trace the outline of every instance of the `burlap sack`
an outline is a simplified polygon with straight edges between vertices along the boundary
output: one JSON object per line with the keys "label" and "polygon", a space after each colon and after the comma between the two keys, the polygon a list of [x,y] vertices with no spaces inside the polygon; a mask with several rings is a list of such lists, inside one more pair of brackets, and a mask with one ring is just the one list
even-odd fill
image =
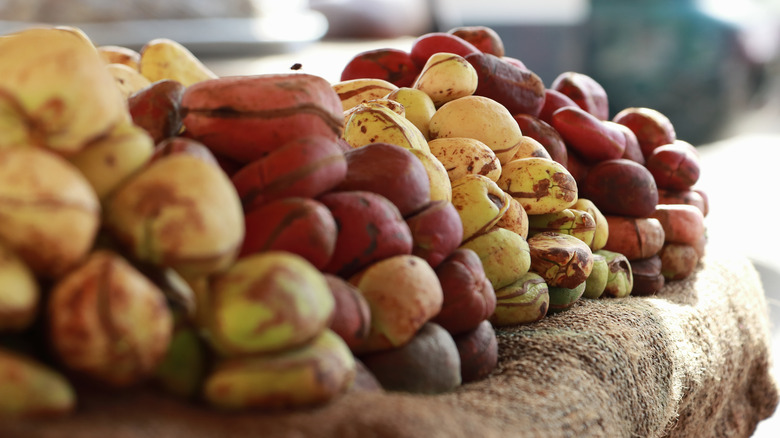
{"label": "burlap sack", "polygon": [[0,437],[136,438],[353,437],[663,437],[750,437],[757,423],[772,414],[778,402],[778,387],[770,372],[768,308],[757,272],[747,259],[711,248],[694,277],[667,285],[658,296],[645,298],[582,300],[570,311],[549,317],[536,324],[498,331],[500,358],[496,371],[484,381],[464,385],[452,393],[434,396],[373,392],[352,392],[322,408],[288,413],[256,413],[224,414],[142,390],[118,394],[84,394],[77,414],[63,420],[39,422],[13,422],[0,426]]}

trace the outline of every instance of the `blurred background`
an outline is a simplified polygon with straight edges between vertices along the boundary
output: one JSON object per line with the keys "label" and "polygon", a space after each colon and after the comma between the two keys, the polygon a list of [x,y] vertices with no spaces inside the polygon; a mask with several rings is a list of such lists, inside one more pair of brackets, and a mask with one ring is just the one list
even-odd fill
{"label": "blurred background", "polygon": [[[0,35],[36,23],[78,25],[98,45],[115,44],[137,49],[152,38],[167,37],[184,44],[219,75],[277,73],[289,70],[295,64],[302,64],[302,70],[336,82],[345,64],[360,51],[389,47],[409,50],[415,37],[430,31],[446,31],[456,26],[483,25],[495,29],[504,41],[507,55],[520,59],[548,85],[563,71],[576,71],[590,75],[606,88],[612,114],[631,106],[651,107],[665,114],[673,122],[678,137],[697,146],[701,154],[702,176],[698,184],[710,196],[710,212],[707,221],[709,239],[746,255],[753,261],[763,281],[771,317],[776,376],[780,376],[780,262],[775,253],[779,242],[772,230],[764,237],[745,227],[746,217],[772,208],[777,185],[775,167],[780,161],[780,0],[463,0],[122,0],[0,0]],[[753,437],[779,436],[780,413],[761,423]]]}

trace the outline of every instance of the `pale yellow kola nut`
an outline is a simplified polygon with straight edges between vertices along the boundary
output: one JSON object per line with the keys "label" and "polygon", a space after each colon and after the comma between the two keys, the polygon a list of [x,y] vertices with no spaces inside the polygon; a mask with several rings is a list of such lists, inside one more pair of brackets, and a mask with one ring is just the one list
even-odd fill
{"label": "pale yellow kola nut", "polygon": [[429,126],[429,134],[431,139],[441,138],[462,137],[473,138],[481,141],[493,150],[502,165],[508,162],[514,155],[519,145],[522,135],[520,128],[510,112],[501,104],[487,97],[471,95],[454,100],[441,106],[431,118]]}
{"label": "pale yellow kola nut", "polygon": [[540,142],[529,136],[522,136],[518,148],[513,156],[512,160],[517,159],[535,157],[550,159],[552,159],[549,153]]}
{"label": "pale yellow kola nut", "polygon": [[40,291],[38,282],[30,268],[9,248],[0,242],[0,332],[23,330],[32,324],[37,314],[40,300]]}
{"label": "pale yellow kola nut", "polygon": [[515,199],[510,197],[510,202],[509,207],[505,213],[496,224],[496,226],[507,229],[516,233],[525,239],[528,239],[529,229],[529,220],[528,215],[520,202]]}
{"label": "pale yellow kola nut", "polygon": [[386,98],[396,101],[403,105],[405,109],[405,117],[416,126],[427,139],[429,139],[429,122],[436,110],[433,100],[424,92],[417,89],[406,87],[401,87],[387,95]]}
{"label": "pale yellow kola nut", "polygon": [[406,114],[405,107],[400,103],[390,99],[384,98],[378,98],[361,103],[344,112],[344,122],[346,123],[354,112],[366,107],[384,107],[405,118]]}
{"label": "pale yellow kola nut", "polygon": [[452,53],[440,52],[430,56],[411,88],[419,89],[430,96],[437,108],[447,102],[463,97],[471,95],[476,91],[478,83],[478,76],[474,67],[462,56]]}
{"label": "pale yellow kola nut", "polygon": [[385,80],[374,78],[365,78],[361,79],[355,79],[338,82],[332,85],[333,90],[337,93],[342,103],[343,110],[346,111],[360,103],[385,97],[389,93],[397,89],[397,86]]}
{"label": "pale yellow kola nut", "polygon": [[440,138],[429,141],[429,147],[433,155],[437,157],[444,166],[451,181],[455,180],[468,174],[479,174],[487,177],[496,182],[501,175],[501,165],[493,151],[486,145],[479,140],[463,137],[454,137],[452,138]]}
{"label": "pale yellow kola nut", "polygon": [[430,184],[430,193],[431,201],[435,201],[444,200],[448,202],[452,201],[452,188],[450,180],[446,170],[444,166],[432,153],[417,149],[410,150],[423,164],[428,175]]}
{"label": "pale yellow kola nut", "polygon": [[106,65],[106,68],[114,78],[120,91],[125,98],[129,98],[134,93],[150,85],[152,83],[137,70],[135,70],[124,64],[115,63]]}
{"label": "pale yellow kola nut", "polygon": [[96,47],[99,54],[106,64],[123,64],[137,71],[139,70],[140,56],[141,56],[139,52],[126,47],[114,45],[105,45]]}
{"label": "pale yellow kola nut", "polygon": [[345,125],[342,137],[351,147],[355,148],[378,142],[390,143],[410,150],[417,149],[430,152],[427,141],[419,130],[405,118],[386,107],[379,105],[374,106],[358,105],[359,107],[351,115]]}
{"label": "pale yellow kola nut", "polygon": [[119,91],[92,43],[79,32],[74,30],[52,28],[33,28],[0,37],[0,89],[12,95],[18,111],[24,118],[24,134],[17,129],[9,133],[0,129],[0,147],[17,145],[21,136],[25,139],[24,144],[48,148],[62,155],[70,155],[80,150],[88,142],[103,135],[121,120],[128,117],[126,100]]}
{"label": "pale yellow kola nut", "polygon": [[159,38],[148,41],[141,49],[140,54],[139,71],[151,82],[156,82],[165,79],[170,79],[182,83],[185,87],[195,83],[210,79],[214,79],[218,76],[207,67],[187,48],[177,41],[165,38]]}

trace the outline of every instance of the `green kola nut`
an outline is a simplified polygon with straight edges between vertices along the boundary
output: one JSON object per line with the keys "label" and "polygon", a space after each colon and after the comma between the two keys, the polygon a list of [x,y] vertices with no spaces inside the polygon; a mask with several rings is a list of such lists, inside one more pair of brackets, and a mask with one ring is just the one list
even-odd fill
{"label": "green kola nut", "polygon": [[39,417],[48,417],[64,415],[68,414],[74,410],[76,401],[76,393],[68,381],[56,371],[26,357],[0,349],[0,415],[0,421],[4,418]]}
{"label": "green kola nut", "polygon": [[608,266],[608,277],[606,286],[604,291],[604,295],[618,298],[629,296],[633,288],[633,275],[631,266],[629,261],[623,254],[601,249],[594,253],[601,255],[606,259]]}
{"label": "green kola nut", "polygon": [[201,388],[207,374],[208,360],[207,346],[195,327],[188,323],[183,316],[177,315],[178,320],[173,332],[168,351],[157,369],[154,377],[157,384],[166,391],[175,395],[187,398],[193,397],[200,393]]}
{"label": "green kola nut", "polygon": [[609,268],[606,259],[603,255],[593,253],[594,263],[590,274],[586,280],[586,286],[582,297],[593,299],[599,298],[604,292],[606,288],[609,275]]}
{"label": "green kola nut", "polygon": [[345,390],[353,382],[356,371],[356,363],[352,353],[342,339],[328,328],[310,342],[297,348],[276,353],[228,358],[219,363],[207,379],[204,385],[203,395],[206,401],[213,406],[227,410],[235,410],[253,408],[265,409],[302,407],[325,403]]}
{"label": "green kola nut", "polygon": [[510,197],[492,180],[485,176],[477,174],[470,174],[461,177],[452,182],[452,203],[456,208],[461,218],[463,226],[463,242],[490,229],[496,224],[506,212],[510,204]]}
{"label": "green kola nut", "polygon": [[210,314],[208,318],[208,338],[216,349],[223,354],[230,355],[274,352],[299,346],[310,341],[327,327],[334,311],[335,302],[323,274],[302,257],[291,253],[279,251],[269,251],[242,258],[226,271],[213,276],[211,280]]}
{"label": "green kola nut", "polygon": [[609,228],[607,220],[595,204],[591,200],[584,198],[579,198],[571,208],[588,212],[594,220],[596,226],[593,239],[590,245],[591,248],[594,252],[605,247],[609,236]]}
{"label": "green kola nut", "polygon": [[508,326],[535,322],[545,317],[549,308],[550,298],[547,285],[543,278],[536,273],[528,272],[515,282],[495,291],[497,301],[495,310],[489,319],[494,326]]}
{"label": "green kola nut", "polygon": [[558,212],[571,207],[576,201],[578,197],[578,191],[576,181],[567,169],[561,164],[550,159],[535,157],[516,159],[502,166],[502,173],[497,185],[522,204],[529,216],[534,215]]}
{"label": "green kola nut", "polygon": [[548,291],[550,299],[550,305],[548,313],[558,313],[570,309],[576,301],[582,297],[586,287],[586,282],[583,282],[573,288],[557,287],[548,287]]}
{"label": "green kola nut", "polygon": [[496,290],[513,283],[525,275],[529,270],[531,262],[528,243],[518,234],[500,227],[495,227],[486,233],[477,236],[461,245],[462,248],[467,248],[476,252],[482,262],[484,271],[486,276]]}
{"label": "green kola nut", "polygon": [[596,223],[591,214],[585,211],[570,208],[559,212],[537,215],[528,215],[529,229],[529,237],[542,232],[556,232],[570,235],[583,241],[586,245],[591,246],[593,241],[596,229]]}
{"label": "green kola nut", "polygon": [[25,330],[32,323],[38,312],[40,297],[40,291],[35,276],[26,264],[9,248],[4,245],[0,244],[0,332]]}

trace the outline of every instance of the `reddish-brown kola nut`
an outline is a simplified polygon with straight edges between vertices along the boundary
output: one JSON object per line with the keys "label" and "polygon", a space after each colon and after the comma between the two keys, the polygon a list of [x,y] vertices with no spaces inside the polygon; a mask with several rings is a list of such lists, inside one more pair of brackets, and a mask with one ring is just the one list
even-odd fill
{"label": "reddish-brown kola nut", "polygon": [[648,157],[645,165],[652,174],[658,187],[671,190],[685,190],[689,189],[698,181],[700,174],[700,162],[698,156],[689,148],[677,143],[657,147]]}
{"label": "reddish-brown kola nut", "polygon": [[269,154],[248,164],[232,175],[231,180],[246,212],[268,202],[288,197],[315,197],[332,189],[345,178],[347,171],[345,156],[335,139],[323,136],[310,136],[295,139]]}
{"label": "reddish-brown kola nut", "polygon": [[665,237],[663,228],[657,219],[649,217],[637,218],[637,217],[605,215],[609,228],[609,237],[604,249],[622,254],[630,261],[652,257],[659,252],[665,241]]}
{"label": "reddish-brown kola nut", "polygon": [[568,161],[568,150],[564,141],[560,134],[547,122],[536,117],[526,114],[515,114],[514,117],[518,124],[523,135],[533,138],[545,147],[553,160],[567,167]]}
{"label": "reddish-brown kola nut", "polygon": [[481,51],[487,53],[500,57],[505,56],[505,49],[503,41],[498,33],[493,29],[486,26],[475,25],[473,26],[460,26],[450,29],[448,33],[455,35],[471,43]]}
{"label": "reddish-brown kola nut", "polygon": [[128,99],[128,107],[134,123],[147,131],[156,144],[167,138],[178,135],[182,127],[181,103],[185,88],[181,83],[171,79],[165,79],[153,83],[131,95]]}
{"label": "reddish-brown kola nut", "polygon": [[665,235],[665,242],[680,243],[691,245],[695,245],[705,233],[704,215],[699,208],[691,205],[681,204],[659,204],[656,209],[652,217],[658,219],[664,229]]}
{"label": "reddish-brown kola nut", "polygon": [[557,90],[547,88],[545,91],[545,98],[543,106],[538,116],[538,118],[547,123],[551,123],[553,113],[559,109],[565,107],[578,107],[578,105],[568,96]]}
{"label": "reddish-brown kola nut", "polygon": [[587,176],[579,187],[582,196],[593,201],[604,214],[619,215],[638,217],[649,217],[655,210],[658,200],[658,190],[654,177],[647,168],[631,160],[621,158],[598,163],[589,169]]}
{"label": "reddish-brown kola nut", "polygon": [[634,132],[636,136],[643,154],[646,158],[657,147],[667,144],[673,143],[676,139],[676,133],[672,123],[665,115],[654,109],[641,107],[630,107],[622,110],[615,115],[612,120],[615,122],[626,126]]}
{"label": "reddish-brown kola nut", "polygon": [[330,260],[335,250],[337,234],[337,224],[330,211],[325,205],[315,199],[300,197],[290,197],[269,202],[245,213],[245,237],[238,257],[243,257],[268,250],[286,251],[299,255],[319,269],[324,268]]}
{"label": "reddish-brown kola nut", "polygon": [[633,278],[633,286],[632,295],[641,296],[655,295],[665,284],[666,281],[661,272],[662,265],[660,256],[657,254],[648,258],[635,260],[630,261]]}
{"label": "reddish-brown kola nut", "polygon": [[595,117],[600,120],[607,120],[609,116],[609,109],[607,93],[601,85],[593,78],[585,74],[577,72],[564,72],[555,78],[549,88],[559,91],[569,97],[581,108]]}
{"label": "reddish-brown kola nut", "polygon": [[486,377],[494,370],[498,360],[498,345],[495,331],[491,323],[487,320],[480,323],[476,328],[468,332],[453,337],[460,355],[461,371],[462,382],[465,383],[480,380]]}
{"label": "reddish-brown kola nut", "polygon": [[490,98],[500,103],[507,108],[512,115],[521,113],[537,116],[541,110],[545,100],[544,85],[540,77],[529,70],[522,69],[493,55],[479,52],[464,57],[475,68],[478,78],[478,85],[474,94]]}
{"label": "reddish-brown kola nut", "polygon": [[665,279],[669,281],[674,281],[681,280],[693,275],[698,265],[699,257],[697,250],[694,246],[688,244],[676,243],[666,243],[659,253],[662,266],[661,272]]}
{"label": "reddish-brown kola nut", "polygon": [[360,52],[355,55],[345,66],[341,73],[340,81],[365,78],[375,78],[385,80],[399,87],[409,87],[420,72],[421,67],[414,63],[409,52],[393,48],[382,48]]}
{"label": "reddish-brown kola nut", "polygon": [[456,54],[464,57],[469,54],[474,53],[482,53],[479,49],[467,41],[454,35],[444,32],[432,32],[421,35],[412,42],[410,51],[410,55],[413,61],[421,68],[427,62],[429,57],[434,54],[443,52]]}
{"label": "reddish-brown kola nut", "polygon": [[276,74],[224,77],[200,82],[187,87],[182,97],[183,124],[189,137],[200,141],[216,152],[245,163],[255,160],[297,138],[315,135],[338,139],[343,131],[343,110],[341,99],[328,81],[319,76],[301,73]]}
{"label": "reddish-brown kola nut", "polygon": [[578,107],[563,107],[552,114],[551,124],[561,135],[568,146],[576,151],[582,158],[591,163],[595,163],[607,160],[621,158],[625,152],[626,144],[626,138],[624,133],[614,125],[601,120],[590,113]]}

